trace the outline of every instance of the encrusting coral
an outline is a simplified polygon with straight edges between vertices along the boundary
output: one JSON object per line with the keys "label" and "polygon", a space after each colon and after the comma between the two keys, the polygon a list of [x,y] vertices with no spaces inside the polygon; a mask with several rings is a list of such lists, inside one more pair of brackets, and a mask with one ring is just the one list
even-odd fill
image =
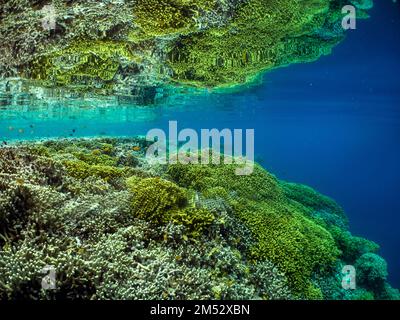
{"label": "encrusting coral", "polygon": [[[32,2],[25,0],[11,1],[5,0],[0,10],[0,79],[6,82],[6,87],[32,94],[39,90],[43,94],[64,96],[69,93],[102,95],[117,94],[124,97],[128,96],[143,101],[144,95],[155,88],[169,88],[183,85],[198,88],[217,88],[232,87],[253,82],[262,72],[294,63],[314,61],[323,55],[329,54],[334,46],[343,40],[346,31],[342,28],[342,7],[350,3],[343,0],[170,0],[94,1],[69,1],[59,0],[53,1],[50,8],[46,2]],[[352,2],[357,9],[357,18],[365,18],[373,0]],[[52,28],[42,27],[52,23]],[[176,94],[177,90],[173,90],[168,94]]]}
{"label": "encrusting coral", "polygon": [[[180,164],[160,165],[149,164],[144,156],[149,143],[141,138],[133,139],[84,139],[22,143],[0,147],[0,299],[71,299],[75,298],[92,299],[400,299],[399,292],[388,285],[386,261],[377,255],[378,245],[350,234],[345,213],[334,201],[305,186],[280,181],[256,164],[253,175],[235,176],[235,165],[184,165]],[[357,290],[342,289],[342,267],[347,264],[354,265],[357,271]],[[44,290],[41,285],[45,266],[53,266],[56,272],[56,290]]]}

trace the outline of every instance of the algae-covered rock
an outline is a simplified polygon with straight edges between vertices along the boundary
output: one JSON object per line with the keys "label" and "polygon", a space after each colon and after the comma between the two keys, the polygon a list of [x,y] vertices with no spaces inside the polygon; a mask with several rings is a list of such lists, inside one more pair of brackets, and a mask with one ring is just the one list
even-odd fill
{"label": "algae-covered rock", "polygon": [[[342,7],[350,3],[344,0],[187,0],[75,1],[56,0],[51,3],[43,1],[5,0],[0,10],[0,78],[6,81],[5,90],[20,90],[34,94],[44,88],[47,95],[65,96],[69,93],[102,95],[115,94],[132,97],[142,101],[151,89],[182,85],[200,88],[216,88],[237,86],[254,81],[261,72],[296,63],[313,61],[324,55],[329,54],[334,46],[344,39],[345,31],[342,27]],[[357,8],[357,16],[363,18],[372,6],[372,1],[355,1],[350,2]]]}

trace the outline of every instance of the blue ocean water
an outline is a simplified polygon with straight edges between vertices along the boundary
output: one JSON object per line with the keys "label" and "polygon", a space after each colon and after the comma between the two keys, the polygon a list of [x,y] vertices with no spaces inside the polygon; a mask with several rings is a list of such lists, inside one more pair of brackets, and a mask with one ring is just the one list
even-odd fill
{"label": "blue ocean water", "polygon": [[193,96],[184,94],[167,103],[151,107],[138,107],[127,105],[115,105],[113,99],[100,105],[87,101],[70,105],[62,102],[49,105],[45,100],[39,107],[20,102],[16,108],[0,107],[0,138],[4,140],[52,137],[108,136],[143,135],[152,128],[168,129],[168,121],[177,120],[179,129],[191,128],[199,131],[203,128],[255,129],[255,149],[258,161],[267,169],[281,179],[306,184],[333,198],[343,206],[350,220],[351,229],[354,234],[376,241],[381,245],[381,253],[388,262],[391,284],[400,288],[400,233],[400,205],[398,189],[400,177],[400,84],[398,76],[400,69],[400,12],[398,3],[388,0],[376,1],[375,7],[371,12],[371,19],[358,22],[357,30],[350,31],[346,40],[334,49],[333,54],[310,64],[295,65],[266,74],[263,84],[243,91],[224,95],[207,92]]}

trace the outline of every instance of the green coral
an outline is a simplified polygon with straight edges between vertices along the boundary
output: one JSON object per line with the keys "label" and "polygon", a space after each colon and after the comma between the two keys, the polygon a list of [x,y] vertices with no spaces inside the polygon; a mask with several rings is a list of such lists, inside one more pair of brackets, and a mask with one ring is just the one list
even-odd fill
{"label": "green coral", "polygon": [[86,153],[78,152],[73,154],[76,158],[90,165],[101,165],[112,166],[116,166],[117,162],[117,160],[113,157],[103,154],[99,151],[95,150],[90,153]]}
{"label": "green coral", "polygon": [[127,42],[104,41],[94,41],[86,40],[84,41],[77,41],[66,48],[59,51],[52,52],[48,55],[39,58],[31,63],[30,72],[30,77],[37,80],[40,80],[49,85],[69,85],[78,84],[85,80],[90,81],[111,82],[122,64],[129,64],[138,62],[140,59],[134,52],[131,46]]}
{"label": "green coral", "polygon": [[187,233],[193,238],[199,238],[212,224],[215,220],[215,216],[208,210],[204,208],[193,208],[189,207],[184,209],[171,212],[167,220],[169,222],[187,227]]}
{"label": "green coral", "polygon": [[356,292],[352,297],[352,300],[374,300],[375,298],[373,293],[362,289],[361,290],[357,290],[357,294]]}
{"label": "green coral", "polygon": [[388,275],[387,268],[387,264],[385,260],[381,257],[373,253],[366,253],[361,256],[356,262],[355,267],[357,271],[357,279],[360,284],[364,284],[371,288],[379,288],[383,286],[386,280]]}
{"label": "green coral", "polygon": [[[76,144],[68,143],[66,146],[62,141],[55,145],[48,142],[45,151],[48,155],[59,159],[65,167],[69,175],[78,179],[86,179],[93,176],[101,178],[107,181],[111,181],[131,174],[131,167],[120,166],[121,162],[121,159],[115,155],[115,149],[112,144],[103,142],[90,146],[89,151],[87,148],[89,143],[82,141]],[[129,157],[133,157],[130,153]],[[130,164],[125,162],[124,164]]]}
{"label": "green coral", "polygon": [[334,239],[338,248],[341,252],[341,259],[346,262],[351,264],[364,253],[372,252],[373,253],[378,251],[379,247],[376,243],[360,237],[353,236],[348,230],[348,221],[342,208],[334,201],[328,197],[321,195],[310,187],[298,184],[285,182],[281,181],[280,184],[284,190],[285,196],[294,201],[293,205],[297,206],[300,210],[314,221],[328,230]]}
{"label": "green coral", "polygon": [[158,225],[162,224],[173,223],[187,227],[189,232],[192,237],[198,237],[204,230],[208,226],[213,222],[215,218],[212,213],[205,209],[192,207],[188,205],[188,195],[186,191],[172,182],[158,178],[149,178],[141,179],[136,177],[132,177],[127,180],[128,189],[133,193],[132,209],[135,216]]}
{"label": "green coral", "polygon": [[320,194],[310,187],[294,183],[290,183],[281,181],[280,184],[284,192],[286,197],[302,205],[304,210],[309,210],[309,215],[313,220],[321,222],[326,226],[337,226],[345,230],[348,226],[347,218],[342,208],[334,201],[328,197]]}
{"label": "green coral", "polygon": [[176,210],[185,207],[187,203],[187,196],[185,191],[172,182],[157,178],[140,179],[133,177],[127,180],[128,189],[133,193],[133,201],[132,206],[134,214],[138,217],[156,223],[163,223],[166,219],[166,215],[168,215],[170,210]]}
{"label": "green coral", "polygon": [[[187,33],[194,30],[195,24],[195,18],[200,15],[199,10],[210,10],[215,4],[215,0],[197,0],[193,1],[181,0],[138,0],[135,2],[134,11],[135,21],[146,36],[162,36],[177,33]],[[135,36],[131,33],[131,37]]]}
{"label": "green coral", "polygon": [[348,263],[354,263],[358,257],[366,253],[376,253],[379,249],[379,245],[369,240],[359,237],[353,236],[348,230],[344,230],[334,226],[330,227],[330,231],[336,242],[338,247],[342,252],[341,256],[342,260]]}
{"label": "green coral", "polygon": [[208,189],[214,190],[219,187],[223,187],[228,192],[227,201],[237,216],[251,231],[256,241],[249,253],[252,258],[258,261],[267,259],[276,264],[289,279],[293,289],[298,295],[309,298],[322,298],[321,294],[309,281],[312,273],[327,268],[335,261],[339,254],[333,238],[329,232],[306,217],[286,200],[277,180],[257,165],[252,175],[239,177],[235,175],[235,165],[206,166],[186,165],[177,164],[169,167],[168,174],[179,183],[208,195]]}
{"label": "green coral", "polygon": [[108,181],[114,178],[123,176],[124,172],[122,168],[112,167],[114,166],[100,165],[90,165],[83,161],[77,161],[64,161],[64,165],[69,175],[75,178],[81,179],[85,179],[91,176],[96,176],[104,179]]}

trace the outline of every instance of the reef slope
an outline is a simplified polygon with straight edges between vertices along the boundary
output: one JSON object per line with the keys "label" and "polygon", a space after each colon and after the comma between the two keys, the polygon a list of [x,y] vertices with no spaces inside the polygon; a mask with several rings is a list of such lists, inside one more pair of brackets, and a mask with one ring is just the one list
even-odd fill
{"label": "reef slope", "polygon": [[[377,254],[378,245],[365,239],[353,236],[349,231],[346,217],[342,209],[331,199],[306,186],[281,181],[257,165],[252,176],[235,176],[235,165],[157,165],[149,163],[144,156],[149,143],[141,138],[131,139],[98,139],[64,140],[24,143],[0,147],[0,299],[269,299],[400,299],[399,292],[387,283],[387,263]],[[353,265],[357,272],[357,290],[342,289],[343,265]],[[56,290],[43,290],[41,284],[45,266],[53,266],[56,273]]]}

